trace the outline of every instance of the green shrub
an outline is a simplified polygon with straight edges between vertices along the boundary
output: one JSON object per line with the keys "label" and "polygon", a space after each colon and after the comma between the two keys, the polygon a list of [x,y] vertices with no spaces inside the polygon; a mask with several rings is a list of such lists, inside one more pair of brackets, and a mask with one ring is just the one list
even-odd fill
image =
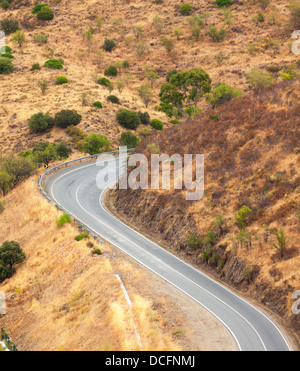
{"label": "green shrub", "polygon": [[139,142],[139,139],[133,134],[129,131],[128,132],[124,132],[121,134],[120,143],[121,146],[126,146],[129,148],[136,148]]}
{"label": "green shrub", "polygon": [[157,130],[163,130],[163,126],[164,126],[162,122],[161,121],[157,119],[153,119],[150,123],[150,126]]}
{"label": "green shrub", "polygon": [[107,137],[100,134],[92,133],[84,138],[84,140],[82,143],[82,150],[84,153],[88,153],[91,155],[93,155],[101,153],[106,152],[109,150],[110,146],[110,142]]}
{"label": "green shrub", "polygon": [[67,84],[69,81],[66,77],[62,76],[58,77],[57,76],[56,84],[59,85]]}
{"label": "green shrub", "polygon": [[33,36],[33,42],[39,45],[47,44],[48,42],[48,37],[46,35],[42,34],[36,34],[34,35]]}
{"label": "green shrub", "polygon": [[13,33],[14,33],[19,30],[19,23],[17,19],[10,19],[6,18],[0,22],[0,29],[6,34],[4,35],[9,35]]}
{"label": "green shrub", "polygon": [[265,18],[263,14],[261,13],[259,13],[256,18],[256,22],[259,23],[264,23],[265,22]]}
{"label": "green shrub", "polygon": [[40,112],[32,116],[29,122],[29,127],[31,132],[34,133],[40,133],[45,132],[53,127],[54,123],[54,121],[52,117],[47,114],[44,114]]}
{"label": "green shrub", "polygon": [[18,242],[12,241],[5,241],[0,248],[0,282],[2,282],[6,279],[12,277],[15,272],[15,266],[23,262],[26,258],[25,254],[21,248]]}
{"label": "green shrub", "polygon": [[32,12],[32,14],[38,14],[38,13],[42,8],[47,6],[47,4],[37,4],[34,8]]}
{"label": "green shrub", "polygon": [[117,68],[114,66],[109,66],[106,70],[105,68],[104,75],[107,76],[111,76],[116,77],[118,74]]}
{"label": "green shrub", "polygon": [[257,91],[265,89],[269,87],[273,84],[274,80],[274,78],[266,72],[263,71],[259,69],[252,69],[247,75],[247,80],[250,86],[253,90]]}
{"label": "green shrub", "polygon": [[111,95],[107,97],[107,101],[109,101],[115,104],[119,104],[119,98],[113,95]]}
{"label": "green shrub", "polygon": [[102,47],[105,51],[110,52],[112,52],[113,48],[114,50],[116,46],[116,44],[114,40],[107,39],[106,38]]}
{"label": "green shrub", "polygon": [[0,6],[5,10],[7,10],[9,8],[10,4],[7,0],[2,0],[4,1],[0,2]]}
{"label": "green shrub", "polygon": [[80,241],[84,239],[88,239],[89,238],[88,233],[84,232],[75,237],[76,242],[77,241]]}
{"label": "green shrub", "polygon": [[102,255],[102,253],[100,249],[94,249],[92,253],[94,255],[98,255],[98,256]]}
{"label": "green shrub", "polygon": [[37,14],[37,16],[38,20],[42,20],[46,21],[53,20],[54,16],[53,12],[51,8],[47,6],[43,6]]}
{"label": "green shrub", "polygon": [[68,214],[64,213],[56,222],[56,223],[59,228],[63,226],[68,223],[71,223],[71,218]]}
{"label": "green shrub", "polygon": [[99,109],[103,108],[102,105],[103,104],[99,101],[95,101],[97,102],[94,102],[93,107],[99,108]]}
{"label": "green shrub", "polygon": [[231,0],[216,0],[216,5],[220,7],[229,7],[229,6],[233,5],[233,1]]}
{"label": "green shrub", "polygon": [[212,92],[213,93],[207,94],[207,100],[211,103],[212,107],[215,107],[220,105],[236,97],[240,97],[242,94],[240,90],[235,88],[233,88],[224,83],[220,83],[215,86]]}
{"label": "green shrub", "polygon": [[222,28],[223,29],[218,30],[215,26],[211,26],[207,34],[211,37],[214,42],[220,42],[224,41],[225,38],[227,33],[226,34],[226,30]]}
{"label": "green shrub", "polygon": [[248,219],[249,215],[252,211],[250,208],[244,205],[236,214],[235,212],[235,218],[237,223],[240,228],[244,228],[247,224],[248,223]]}
{"label": "green shrub", "polygon": [[35,63],[34,65],[33,63],[31,70],[33,71],[37,70],[41,70],[41,67],[39,63]]}
{"label": "green shrub", "polygon": [[3,53],[7,53],[11,54],[12,52],[12,48],[8,46],[2,46],[0,49],[0,54]]}
{"label": "green shrub", "polygon": [[70,153],[71,153],[71,148],[67,146],[65,142],[60,142],[60,143],[56,145],[56,152],[58,156],[62,159],[64,159],[68,158]]}
{"label": "green shrub", "polygon": [[129,68],[130,67],[129,62],[130,61],[126,60],[125,61],[124,60],[122,64],[123,68]]}
{"label": "green shrub", "polygon": [[100,78],[98,81],[99,84],[104,86],[109,87],[111,84],[110,80],[107,79],[103,77],[104,78]]}
{"label": "green shrub", "polygon": [[14,71],[14,67],[10,59],[5,57],[0,57],[0,74],[8,74],[13,72]]}
{"label": "green shrub", "polygon": [[186,3],[184,4],[182,4],[180,8],[180,13],[183,15],[189,15],[193,13],[193,9],[192,9],[191,5],[190,5]]}
{"label": "green shrub", "polygon": [[87,247],[92,248],[94,247],[94,244],[90,241],[88,242],[87,243]]}
{"label": "green shrub", "polygon": [[136,129],[141,123],[140,119],[137,113],[133,111],[130,111],[126,109],[120,109],[117,113],[117,120],[119,123],[119,124],[128,129]]}
{"label": "green shrub", "polygon": [[166,80],[169,82],[172,76],[177,74],[178,72],[178,70],[176,69],[171,69],[173,70],[169,70],[166,76]]}
{"label": "green shrub", "polygon": [[210,114],[209,118],[212,120],[217,122],[218,120],[219,122],[219,118],[218,114]]}
{"label": "green shrub", "polygon": [[63,65],[62,61],[54,59],[49,59],[51,60],[46,61],[44,65],[46,68],[53,69],[63,69]]}
{"label": "green shrub", "polygon": [[138,111],[138,115],[142,124],[145,125],[149,125],[150,123],[150,114],[149,116],[148,112],[143,112],[145,113],[139,112]]}
{"label": "green shrub", "polygon": [[56,125],[62,128],[66,128],[69,126],[74,126],[78,125],[81,121],[82,120],[82,116],[77,113],[77,111],[73,110],[62,110],[62,111],[56,114],[55,117],[55,121]]}
{"label": "green shrub", "polygon": [[192,249],[196,249],[201,247],[202,243],[202,242],[198,237],[194,235],[190,235],[188,239],[188,244],[187,242],[188,247],[191,247]]}
{"label": "green shrub", "polygon": [[179,124],[179,120],[177,119],[173,119],[172,121],[171,119],[171,123],[174,125],[178,125]]}

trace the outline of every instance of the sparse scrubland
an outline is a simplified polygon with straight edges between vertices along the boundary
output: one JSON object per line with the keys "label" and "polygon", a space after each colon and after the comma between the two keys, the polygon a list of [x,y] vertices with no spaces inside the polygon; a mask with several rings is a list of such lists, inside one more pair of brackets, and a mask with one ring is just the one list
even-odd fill
{"label": "sparse scrubland", "polygon": [[[49,1],[41,4],[31,0],[0,0],[0,29],[6,33],[6,47],[0,51],[0,242],[17,241],[28,257],[10,280],[4,282],[4,291],[17,294],[11,313],[0,323],[9,326],[20,349],[134,349],[137,345],[127,327],[131,320],[113,273],[121,271],[127,278],[126,285],[132,285],[135,308],[134,318],[140,326],[145,349],[184,349],[195,347],[187,337],[176,339],[177,329],[169,326],[170,311],[166,304],[158,303],[158,315],[153,309],[150,285],[143,297],[136,288],[144,272],[129,263],[109,246],[95,246],[57,211],[43,200],[32,183],[44,164],[115,149],[122,144],[146,154],[157,153],[205,153],[206,190],[204,199],[185,205],[185,191],[111,191],[111,206],[133,225],[159,238],[168,248],[235,287],[280,315],[299,334],[299,317],[291,314],[291,293],[299,287],[299,211],[299,146],[299,88],[300,56],[292,53],[293,32],[300,29],[300,2],[296,0],[203,0],[186,3],[169,0],[108,0],[105,4],[96,0]],[[217,346],[233,345],[227,340],[223,342],[219,339]],[[182,313],[172,312],[177,319]]]}
{"label": "sparse scrubland", "polygon": [[[299,99],[299,80],[297,79],[225,104],[218,109],[209,111],[194,120],[151,136],[137,147],[137,151],[143,153],[149,158],[152,153],[183,154],[205,154],[205,194],[202,200],[188,203],[185,199],[186,189],[182,191],[128,190],[111,191],[110,195],[114,200],[114,209],[133,225],[158,239],[165,245],[198,266],[204,268],[226,282],[243,291],[287,320],[290,326],[299,331],[299,318],[291,312],[292,292],[299,288],[300,241],[299,197],[300,187],[299,126],[300,122]],[[212,112],[218,116],[218,120],[211,119]]]}

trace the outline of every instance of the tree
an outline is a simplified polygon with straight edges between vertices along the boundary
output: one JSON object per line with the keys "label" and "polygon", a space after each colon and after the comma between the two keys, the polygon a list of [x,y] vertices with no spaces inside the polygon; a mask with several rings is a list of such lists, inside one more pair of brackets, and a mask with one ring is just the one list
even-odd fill
{"label": "tree", "polygon": [[56,114],[55,117],[55,122],[57,125],[58,126],[62,128],[66,128],[69,126],[74,126],[78,125],[81,121],[82,120],[82,116],[77,113],[77,111],[73,110],[62,110],[62,111]]}
{"label": "tree", "polygon": [[21,49],[26,40],[25,38],[25,34],[21,31],[19,30],[17,31],[16,31],[12,38],[12,40],[18,44],[20,49]]}
{"label": "tree", "polygon": [[145,72],[146,77],[150,83],[151,84],[151,88],[153,88],[154,83],[159,77],[158,73],[154,71],[148,70],[146,70],[146,74]]}
{"label": "tree", "polygon": [[45,95],[45,93],[48,87],[48,83],[47,80],[42,80],[37,83],[39,84],[37,84],[40,89],[41,89],[42,95]]}
{"label": "tree", "polygon": [[165,24],[164,20],[157,15],[155,15],[152,21],[152,26],[154,27],[158,34],[161,34],[163,30]]}
{"label": "tree", "polygon": [[17,19],[10,19],[6,18],[0,22],[0,29],[6,34],[4,35],[9,35],[16,32],[18,29],[19,31],[19,23]]}
{"label": "tree", "polygon": [[125,132],[123,132],[120,139],[120,145],[122,146],[126,146],[130,149],[132,148],[136,148],[139,142],[139,139],[133,134],[129,131]]}
{"label": "tree", "polygon": [[286,248],[287,240],[283,229],[282,228],[278,231],[275,231],[274,234],[276,238],[277,242],[278,243],[270,243],[270,245],[279,251],[281,259],[283,259]]}
{"label": "tree", "polygon": [[0,189],[2,193],[3,196],[5,196],[8,190],[11,188],[12,184],[12,176],[5,171],[0,171]]}
{"label": "tree", "polygon": [[119,124],[128,129],[130,129],[135,130],[141,123],[140,119],[137,113],[133,111],[130,111],[126,109],[120,109],[117,113],[117,119],[119,123]]}
{"label": "tree", "polygon": [[29,127],[31,132],[34,133],[41,133],[45,132],[53,127],[54,123],[54,122],[53,118],[49,115],[48,114],[44,114],[40,112],[32,116],[29,122]]}
{"label": "tree", "polygon": [[151,86],[149,82],[145,82],[145,83],[141,85],[138,91],[138,93],[140,97],[143,101],[146,107],[148,107],[148,106],[151,101],[153,97],[153,93],[151,89]]}
{"label": "tree", "polygon": [[197,110],[198,103],[203,96],[211,91],[211,80],[208,74],[203,69],[193,69],[183,72],[179,72],[171,76],[170,81],[164,84],[161,88],[159,96],[161,102],[160,109],[168,114],[172,116],[174,114],[174,110],[177,110],[186,117],[188,116],[184,109],[188,108],[192,111]]}
{"label": "tree", "polygon": [[7,279],[5,278],[9,278],[14,274],[16,265],[21,263],[26,259],[26,255],[25,254],[22,250],[18,242],[12,241],[5,241],[1,247],[0,248],[0,267],[1,265],[0,274],[0,281]]}
{"label": "tree", "polygon": [[167,50],[168,54],[170,54],[174,48],[174,43],[172,39],[166,37],[162,37],[161,40],[162,45],[166,48],[166,52]]}
{"label": "tree", "polygon": [[100,134],[93,133],[86,137],[85,137],[84,141],[82,144],[82,151],[85,153],[89,153],[90,155],[94,155],[99,153],[106,152],[109,150],[110,146],[110,142],[107,138],[107,137]]}

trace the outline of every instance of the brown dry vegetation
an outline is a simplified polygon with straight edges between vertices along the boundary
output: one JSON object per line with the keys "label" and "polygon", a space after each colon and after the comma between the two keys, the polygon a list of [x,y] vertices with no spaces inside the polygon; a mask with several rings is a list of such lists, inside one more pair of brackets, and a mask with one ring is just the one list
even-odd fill
{"label": "brown dry vegetation", "polygon": [[[299,273],[300,255],[299,256],[300,222],[298,214],[300,209],[300,172],[299,141],[300,137],[299,80],[282,84],[261,93],[230,102],[214,112],[219,114],[220,122],[209,119],[210,111],[197,119],[148,138],[145,145],[154,143],[161,153],[176,153],[205,154],[205,196],[201,201],[189,202],[185,201],[185,191],[144,191],[122,190],[110,192],[115,201],[114,205],[130,222],[159,238],[161,242],[189,259],[196,265],[205,266],[227,282],[247,292],[253,297],[289,320],[289,324],[299,330],[299,317],[291,313],[291,293],[300,287]],[[234,215],[244,204],[252,210],[247,228],[251,234],[251,245],[240,247],[235,239],[239,232]],[[208,265],[201,260],[204,247],[193,249],[187,246],[189,234],[203,239],[209,229],[219,234],[217,242],[210,252],[210,258]],[[283,228],[288,241],[283,260],[269,242],[276,242],[272,232]],[[214,222],[219,214],[223,214],[225,222],[223,234],[219,233]],[[136,149],[145,153],[149,158],[151,153],[149,148],[144,151],[144,144]],[[266,240],[266,226],[269,230],[269,236]]]}
{"label": "brown dry vegetation", "polygon": [[[173,195],[163,192],[120,192],[115,194],[116,208],[124,210],[118,200],[122,197],[127,219],[153,233],[176,251],[203,267],[200,253],[187,248],[188,234],[194,234],[203,237],[218,214],[223,213],[227,223],[225,234],[220,237],[213,253],[224,262],[221,270],[212,261],[208,266],[224,279],[249,292],[251,296],[269,306],[297,328],[300,319],[290,315],[290,293],[299,286],[299,224],[296,213],[299,208],[299,151],[294,151],[299,145],[299,80],[279,85],[254,97],[250,96],[245,74],[253,68],[266,68],[271,65],[283,67],[300,59],[291,53],[292,33],[288,0],[274,1],[263,11],[256,0],[236,1],[230,9],[234,17],[231,27],[225,23],[222,9],[216,8],[214,0],[189,1],[198,15],[207,11],[210,15],[198,41],[193,40],[187,18],[179,14],[180,2],[173,0],[155,1],[149,0],[125,1],[67,0],[47,2],[56,15],[52,22],[38,22],[31,12],[36,1],[16,0],[8,11],[0,10],[0,21],[6,17],[19,19],[26,38],[22,53],[8,36],[8,45],[13,47],[15,71],[9,75],[0,75],[0,155],[19,152],[32,148],[34,143],[44,140],[54,142],[70,140],[63,129],[55,128],[49,133],[38,135],[30,134],[28,124],[31,115],[41,111],[52,115],[63,109],[75,109],[84,117],[78,127],[87,133],[95,131],[107,136],[115,148],[124,129],[116,122],[116,112],[120,107],[149,112],[152,118],[159,118],[170,128],[170,119],[156,109],[160,87],[165,81],[166,73],[173,68],[184,70],[199,67],[207,71],[214,83],[223,82],[243,90],[247,97],[218,109],[220,122],[209,121],[210,111],[192,121],[156,134],[138,149],[144,151],[148,143],[156,143],[165,153],[206,153],[206,194],[204,199],[187,207],[180,192]],[[126,271],[123,258],[110,260],[111,247],[105,245],[103,258],[92,258],[84,243],[74,243],[74,227],[68,226],[57,232],[54,221],[58,214],[36,194],[32,196],[34,188],[28,180],[24,186],[25,202],[17,192],[21,185],[6,197],[18,200],[6,203],[6,211],[0,216],[1,228],[0,240],[17,239],[30,257],[12,280],[6,283],[5,290],[12,293],[18,288],[22,289],[12,307],[12,315],[5,320],[21,349],[128,349],[136,346],[132,332],[122,330],[130,318],[113,273]],[[120,98],[120,106],[106,102],[109,90],[96,83],[96,76],[102,77],[104,69],[115,62],[129,60],[130,68],[121,72],[121,79],[129,73],[132,78],[121,94],[115,89],[112,93]],[[254,210],[249,228],[254,235],[251,249],[236,249],[237,228],[232,214],[245,204]],[[272,230],[283,227],[289,239],[287,257],[282,262],[263,238],[265,224]],[[153,339],[147,335],[156,321],[143,322],[145,349],[177,348],[167,332],[156,326]],[[158,72],[160,78],[153,84],[154,97],[147,110],[136,92],[145,79],[145,67]],[[137,25],[144,27],[143,40],[149,49],[141,59],[136,56],[135,47],[137,43],[132,28]],[[30,71],[34,62],[42,65],[49,58],[64,58],[64,70],[54,71],[42,67],[41,71]],[[214,43],[205,33],[213,25],[227,29],[227,37],[223,43]],[[136,315],[137,324],[152,304],[133,290],[134,303],[143,309]],[[105,38],[115,39],[118,47],[111,53],[99,52]],[[125,284],[133,287],[144,273],[134,267]],[[172,38],[176,47],[169,55],[160,41],[162,36]],[[33,42],[33,34],[47,34],[49,42],[41,47]],[[165,26],[159,34],[151,24],[156,14],[162,18]],[[81,34],[91,29],[95,30],[90,47]],[[261,11],[267,20],[257,26],[251,19]],[[45,78],[50,85],[43,96],[37,83]],[[69,79],[69,84],[57,86],[54,80],[62,75]],[[96,21],[100,16],[105,20],[99,33],[96,29]],[[245,276],[248,265],[254,271],[249,284]],[[104,103],[101,110],[90,107],[96,99]],[[183,30],[178,40],[173,33],[177,27]],[[82,96],[87,93],[88,105],[82,106]],[[14,219],[20,207],[23,211],[18,222]],[[169,305],[162,318],[169,317]],[[203,101],[202,108],[209,109],[207,102]],[[161,333],[162,341],[154,345]],[[99,323],[103,309],[106,315]],[[75,149],[72,158],[80,155]],[[277,82],[282,79],[275,74]],[[50,332],[54,337],[45,337]],[[92,341],[87,334],[93,334]]]}
{"label": "brown dry vegetation", "polygon": [[[18,240],[27,255],[26,261],[19,266],[15,276],[1,284],[1,289],[8,297],[15,295],[15,300],[8,302],[7,315],[0,319],[0,326],[8,330],[20,350],[67,350],[127,350],[140,349],[134,332],[133,321],[136,325],[142,341],[142,350],[219,349],[235,349],[234,341],[223,327],[202,309],[195,308],[194,303],[176,291],[172,292],[167,284],[142,268],[110,245],[97,243],[91,240],[104,253],[100,256],[93,256],[86,240],[78,242],[73,239],[79,233],[76,225],[70,224],[58,229],[55,222],[61,214],[53,205],[42,199],[37,189],[35,180],[29,179],[12,191],[6,198],[7,208],[0,217],[1,226],[0,240]],[[133,303],[133,309],[131,313],[115,274],[120,275]]]}
{"label": "brown dry vegetation", "polygon": [[[223,9],[218,8],[213,1],[190,1],[196,14],[206,13],[210,15],[198,41],[193,40],[187,17],[179,15],[180,1],[165,1],[160,4],[150,1],[116,1],[110,0],[104,4],[96,0],[76,1],[48,1],[56,16],[52,22],[39,22],[31,12],[35,1],[16,1],[7,12],[0,9],[0,19],[16,17],[20,22],[27,40],[21,53],[8,36],[8,44],[14,48],[14,64],[17,70],[11,75],[1,76],[0,97],[0,153],[23,151],[31,147],[32,143],[45,139],[52,141],[69,139],[63,130],[55,129],[50,133],[39,136],[30,135],[27,123],[32,114],[41,111],[53,115],[62,109],[77,109],[83,118],[80,128],[87,132],[96,131],[108,136],[113,145],[117,144],[123,129],[117,124],[115,114],[119,107],[105,101],[110,92],[95,82],[95,75],[102,76],[104,69],[114,62],[128,60],[131,66],[127,71],[123,70],[120,78],[124,78],[127,72],[131,75],[132,79],[128,86],[120,93],[115,89],[112,93],[118,96],[122,107],[145,111],[145,107],[138,95],[137,89],[145,79],[145,67],[158,72],[159,78],[154,84],[154,97],[147,110],[153,118],[159,118],[167,124],[169,120],[161,113],[153,109],[158,102],[157,95],[168,71],[173,68],[184,70],[195,67],[201,67],[209,73],[214,83],[221,81],[247,90],[246,73],[253,67],[265,67],[275,64],[282,66],[297,61],[296,56],[291,53],[291,36],[293,29],[290,23],[289,1],[274,1],[263,11],[256,1],[239,2],[229,8],[234,17],[231,27],[224,22]],[[44,68],[40,71],[31,71],[31,66],[35,63],[42,65],[48,58],[64,58],[64,70],[54,71]],[[148,52],[141,58],[137,58],[135,48],[137,41],[132,30],[133,26],[143,26],[143,40],[148,46]],[[205,34],[212,24],[227,29],[227,37],[223,43],[215,43]],[[97,55],[106,37],[116,40],[117,47],[112,53],[102,52],[100,60]],[[175,47],[169,56],[160,40],[163,35],[173,39]],[[42,46],[33,43],[33,35],[42,33],[48,36],[48,43]],[[162,19],[164,26],[161,33],[157,32],[151,23],[157,14]],[[50,83],[45,95],[41,95],[37,83],[45,79]],[[58,86],[54,85],[56,77],[65,75],[71,81],[66,85]],[[90,47],[81,34],[91,29],[95,30]],[[252,20],[261,10],[266,17],[265,23],[257,25]],[[103,110],[91,109],[91,104],[98,99],[103,103]],[[89,106],[81,106],[82,93],[88,93]],[[96,20],[103,16],[103,27],[97,32]],[[179,40],[174,36],[174,28],[183,30]],[[249,47],[251,42],[255,46],[254,51]],[[223,55],[219,64],[217,57]],[[272,14],[275,20],[271,22]]]}

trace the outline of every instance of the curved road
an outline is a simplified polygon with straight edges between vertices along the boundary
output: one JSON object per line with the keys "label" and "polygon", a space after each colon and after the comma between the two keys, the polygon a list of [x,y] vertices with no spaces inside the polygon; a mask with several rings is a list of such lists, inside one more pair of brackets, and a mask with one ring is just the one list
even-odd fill
{"label": "curved road", "polygon": [[[288,343],[276,325],[264,314],[248,302],[241,298],[224,286],[207,276],[122,223],[107,211],[103,204],[102,198],[106,187],[104,186],[97,188],[96,179],[99,169],[94,161],[61,170],[47,179],[45,182],[47,194],[58,204],[100,236],[126,253],[140,263],[189,296],[209,311],[225,325],[235,339],[240,350],[247,351],[286,351],[290,350]],[[109,167],[110,163],[102,159],[103,163]]]}

